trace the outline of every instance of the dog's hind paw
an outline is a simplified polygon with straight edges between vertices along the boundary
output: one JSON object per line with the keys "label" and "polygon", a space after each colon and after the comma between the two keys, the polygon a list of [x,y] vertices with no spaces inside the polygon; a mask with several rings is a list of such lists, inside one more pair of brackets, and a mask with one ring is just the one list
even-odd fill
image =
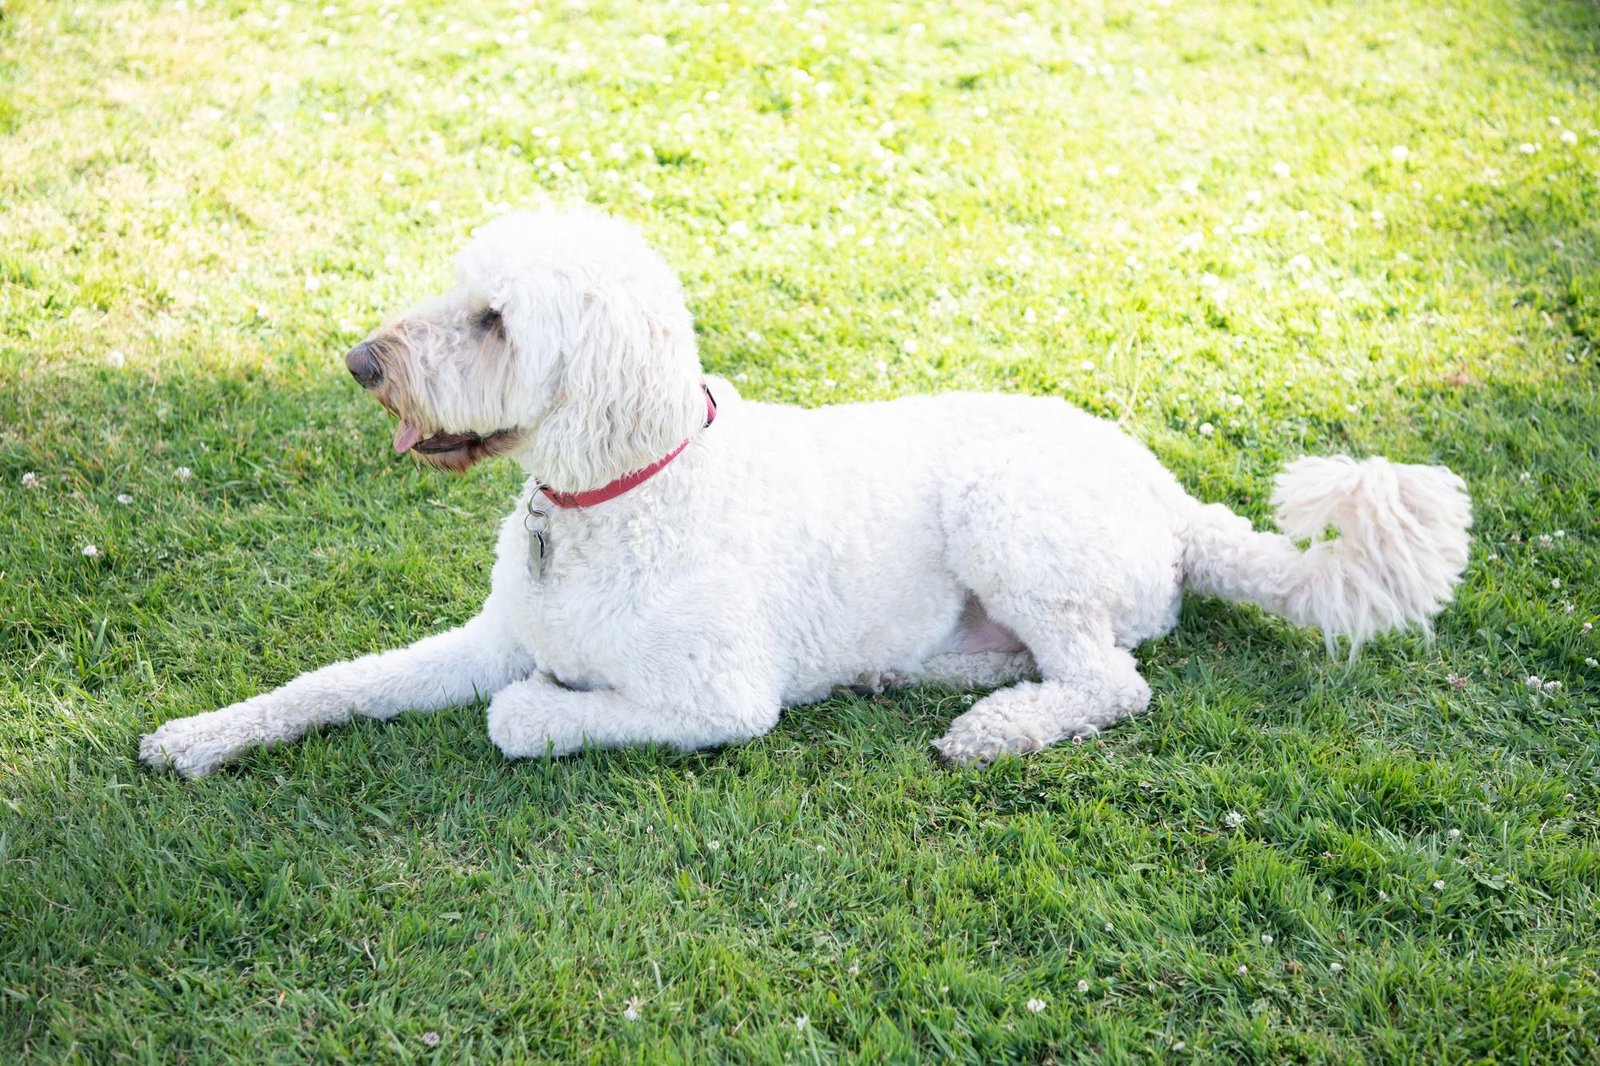
{"label": "dog's hind paw", "polygon": [[1093,737],[1101,728],[1149,700],[1149,692],[1142,679],[1134,677],[1134,683],[1114,691],[1115,699],[1105,698],[1112,690],[1095,690],[1093,700],[1088,691],[1058,682],[1026,682],[991,693],[953,721],[946,735],[933,745],[949,765],[986,765],[1005,753],[1023,754],[1039,751],[1062,739]]}
{"label": "dog's hind paw", "polygon": [[954,721],[946,735],[932,744],[945,764],[951,766],[987,766],[1005,753],[1024,754],[1049,746],[1049,740],[1043,737],[1005,727],[1009,723],[999,722],[981,713],[976,716],[970,711]]}

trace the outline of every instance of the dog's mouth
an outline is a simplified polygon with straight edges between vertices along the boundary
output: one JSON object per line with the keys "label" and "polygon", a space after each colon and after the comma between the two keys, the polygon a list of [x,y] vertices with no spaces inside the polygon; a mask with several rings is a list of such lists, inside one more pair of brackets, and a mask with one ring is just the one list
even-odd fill
{"label": "dog's mouth", "polygon": [[424,434],[422,429],[407,420],[401,420],[394,439],[395,454],[412,453],[432,465],[446,469],[461,471],[481,460],[507,451],[514,445],[518,434],[514,429],[499,430],[486,434],[473,432]]}
{"label": "dog's mouth", "polygon": [[422,430],[410,422],[403,420],[397,429],[394,441],[394,448],[396,455],[411,451],[424,455],[440,455],[480,446],[512,436],[514,430],[501,430],[485,435],[474,432],[450,433],[440,433],[424,436]]}
{"label": "dog's mouth", "polygon": [[438,434],[425,438],[413,446],[413,450],[421,454],[434,455],[447,453],[482,445],[491,438],[499,436],[508,431],[502,431],[487,437],[474,433],[448,434]]}

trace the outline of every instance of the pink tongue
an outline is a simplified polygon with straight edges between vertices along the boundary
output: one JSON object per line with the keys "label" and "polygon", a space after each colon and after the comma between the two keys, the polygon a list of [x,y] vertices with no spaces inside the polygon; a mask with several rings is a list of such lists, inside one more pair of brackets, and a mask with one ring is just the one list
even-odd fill
{"label": "pink tongue", "polygon": [[395,454],[402,454],[408,451],[413,447],[424,437],[420,429],[406,421],[402,421],[397,430],[393,443]]}

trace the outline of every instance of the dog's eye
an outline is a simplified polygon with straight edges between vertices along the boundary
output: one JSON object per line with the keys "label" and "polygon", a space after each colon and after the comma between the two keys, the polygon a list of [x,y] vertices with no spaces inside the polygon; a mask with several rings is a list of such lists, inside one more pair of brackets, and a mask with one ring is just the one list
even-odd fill
{"label": "dog's eye", "polygon": [[503,327],[502,315],[496,308],[488,307],[479,313],[475,321],[475,326],[482,331],[500,331]]}

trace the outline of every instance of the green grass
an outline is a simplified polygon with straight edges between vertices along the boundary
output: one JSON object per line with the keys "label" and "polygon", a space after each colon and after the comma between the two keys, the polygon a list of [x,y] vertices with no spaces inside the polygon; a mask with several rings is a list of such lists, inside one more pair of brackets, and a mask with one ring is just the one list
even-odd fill
{"label": "green grass", "polygon": [[[1600,669],[1600,526],[1600,17],[1589,2],[1145,3],[714,6],[389,4],[0,3],[0,1060],[440,1059],[1018,1061],[1141,1059],[1593,1061],[1600,1053]],[[1251,610],[1193,600],[1176,634],[1139,649],[1156,694],[1149,713],[1089,743],[969,772],[938,769],[927,745],[971,697],[933,689],[798,710],[762,741],[714,753],[626,751],[507,765],[483,735],[481,707],[322,734],[192,785],[140,771],[135,742],[159,721],[223,705],[328,661],[410,640],[472,615],[485,591],[491,530],[517,482],[505,466],[450,480],[390,457],[384,415],[345,378],[341,352],[378,319],[439,286],[465,233],[506,206],[587,199],[638,222],[684,276],[707,364],[753,396],[810,404],[966,386],[1057,394],[1127,424],[1198,493],[1263,520],[1270,476],[1287,457],[1343,451],[1449,464],[1469,481],[1478,514],[1473,565],[1437,636],[1383,639],[1351,665],[1327,659],[1318,637]]]}

